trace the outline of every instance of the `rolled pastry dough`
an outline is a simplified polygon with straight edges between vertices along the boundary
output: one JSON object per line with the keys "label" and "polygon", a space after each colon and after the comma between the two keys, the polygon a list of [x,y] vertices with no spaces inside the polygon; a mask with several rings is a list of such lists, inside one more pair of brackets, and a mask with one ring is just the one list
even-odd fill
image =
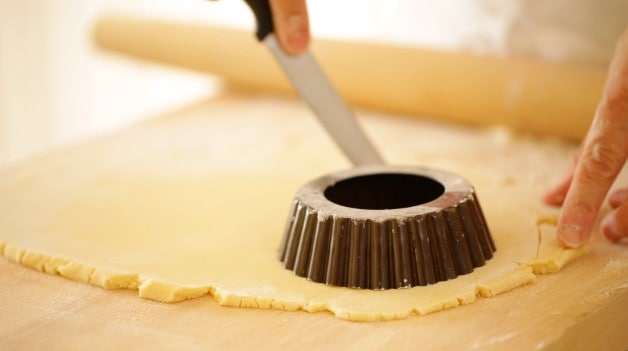
{"label": "rolled pastry dough", "polygon": [[[479,296],[491,297],[534,281],[536,272],[555,271],[582,252],[559,249],[551,230],[541,230],[539,219],[555,216],[557,211],[540,205],[539,195],[569,158],[573,148],[551,140],[532,140],[512,137],[500,130],[466,130],[419,122],[370,117],[365,121],[375,140],[395,163],[422,164],[448,169],[468,177],[476,187],[496,243],[497,253],[486,265],[465,276],[424,287],[383,291],[357,290],[309,282],[282,268],[276,254],[293,194],[305,182],[324,173],[347,166],[319,128],[307,115],[300,106],[268,98],[259,98],[247,103],[211,103],[180,112],[177,117],[154,121],[86,145],[63,150],[6,171],[0,177],[0,250],[8,259],[38,270],[110,289],[138,289],[139,296],[169,303],[211,294],[221,305],[290,310],[329,311],[339,318],[360,321],[390,320],[425,314],[473,302]],[[273,108],[283,102],[283,115]]]}

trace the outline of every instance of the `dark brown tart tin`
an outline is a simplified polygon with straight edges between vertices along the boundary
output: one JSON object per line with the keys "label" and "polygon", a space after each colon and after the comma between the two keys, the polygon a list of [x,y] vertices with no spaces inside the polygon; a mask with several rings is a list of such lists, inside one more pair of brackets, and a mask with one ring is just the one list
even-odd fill
{"label": "dark brown tart tin", "polygon": [[428,285],[469,273],[492,257],[495,247],[474,189],[467,180],[450,172],[430,168],[418,167],[377,165],[359,167],[323,176],[304,185],[297,193],[290,212],[280,250],[280,259],[284,267],[309,280],[337,286],[378,290]]}

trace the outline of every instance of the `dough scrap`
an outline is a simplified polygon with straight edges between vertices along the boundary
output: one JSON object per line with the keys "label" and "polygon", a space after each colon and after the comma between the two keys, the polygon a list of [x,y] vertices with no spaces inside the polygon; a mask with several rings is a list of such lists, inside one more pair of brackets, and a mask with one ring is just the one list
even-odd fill
{"label": "dough scrap", "polygon": [[[391,320],[430,313],[471,303],[479,296],[491,297],[535,281],[536,273],[557,271],[584,251],[560,249],[551,230],[543,231],[542,248],[537,248],[538,219],[556,216],[557,211],[539,204],[540,193],[554,178],[557,160],[568,160],[573,148],[557,143],[503,137],[503,132],[467,130],[402,120],[395,123],[374,117],[365,121],[380,145],[389,145],[390,159],[401,164],[423,164],[448,169],[468,177],[476,187],[497,247],[496,255],[482,267],[456,279],[424,287],[383,291],[347,289],[309,282],[282,268],[277,258],[277,249],[294,192],[305,182],[327,172],[347,166],[312,120],[276,114],[271,106],[275,99],[261,99],[250,104],[201,106],[182,113],[176,118],[158,120],[83,146],[61,151],[5,172],[0,178],[0,250],[7,259],[44,272],[109,289],[135,289],[140,297],[170,303],[211,294],[221,305],[312,312],[329,311],[339,318],[357,321]],[[264,137],[265,143],[250,144],[251,136],[270,125],[282,125]],[[537,166],[521,171],[530,156]],[[464,155],[472,147],[478,155],[470,158]],[[288,105],[287,110],[303,114],[302,109]],[[512,152],[519,152],[522,158],[511,162]],[[418,133],[427,136],[419,140],[412,137]],[[453,140],[461,140],[458,147],[451,145]],[[211,110],[215,117],[204,118]]]}

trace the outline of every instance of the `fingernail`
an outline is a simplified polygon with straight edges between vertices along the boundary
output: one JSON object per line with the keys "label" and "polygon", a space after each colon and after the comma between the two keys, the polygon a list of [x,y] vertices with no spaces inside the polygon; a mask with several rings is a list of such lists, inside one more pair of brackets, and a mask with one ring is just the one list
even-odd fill
{"label": "fingernail", "polygon": [[559,236],[560,241],[568,248],[577,248],[581,246],[582,239],[583,235],[583,230],[581,226],[577,224],[566,224],[563,228]]}
{"label": "fingernail", "polygon": [[295,15],[288,18],[287,22],[287,26],[288,34],[286,38],[287,45],[294,51],[299,51],[306,47],[307,41],[306,24],[303,17],[298,15]]}
{"label": "fingernail", "polygon": [[615,212],[611,212],[603,221],[601,224],[602,229],[605,237],[611,241],[614,242],[618,241],[621,237],[619,230],[616,216]]}

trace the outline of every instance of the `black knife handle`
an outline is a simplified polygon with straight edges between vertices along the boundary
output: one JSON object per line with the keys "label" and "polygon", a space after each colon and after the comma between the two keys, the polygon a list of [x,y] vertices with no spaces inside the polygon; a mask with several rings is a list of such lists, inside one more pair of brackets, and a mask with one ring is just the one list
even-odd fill
{"label": "black knife handle", "polygon": [[256,19],[257,24],[256,37],[261,41],[269,34],[273,32],[274,28],[271,8],[268,0],[245,0],[245,1],[253,12]]}

